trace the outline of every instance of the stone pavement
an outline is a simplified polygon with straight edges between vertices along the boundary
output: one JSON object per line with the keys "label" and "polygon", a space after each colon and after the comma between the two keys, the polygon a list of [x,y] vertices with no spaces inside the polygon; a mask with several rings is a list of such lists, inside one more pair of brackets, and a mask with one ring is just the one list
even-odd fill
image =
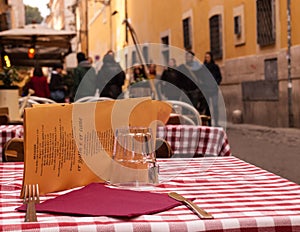
{"label": "stone pavement", "polygon": [[281,176],[300,184],[300,129],[290,128],[274,128],[256,125],[246,124],[236,124],[228,123],[227,126],[226,131],[231,149],[234,156]]}

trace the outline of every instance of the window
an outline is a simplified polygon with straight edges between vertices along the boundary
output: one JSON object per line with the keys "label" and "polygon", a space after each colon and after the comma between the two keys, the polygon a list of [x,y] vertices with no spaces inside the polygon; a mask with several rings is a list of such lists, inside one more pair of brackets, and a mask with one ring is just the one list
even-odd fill
{"label": "window", "polygon": [[8,20],[7,13],[2,13],[4,14],[0,14],[0,31],[8,30],[9,28],[9,24]]}
{"label": "window", "polygon": [[241,35],[241,16],[235,16],[234,19],[234,34],[238,37],[242,36]]}
{"label": "window", "polygon": [[142,53],[143,53],[144,60],[146,63],[147,65],[149,62],[149,51],[148,46],[144,46],[142,49]]}
{"label": "window", "polygon": [[132,65],[136,64],[137,62],[137,56],[136,51],[132,51]]}
{"label": "window", "polygon": [[278,80],[278,71],[277,58],[272,58],[274,59],[266,59],[264,62],[264,66],[265,80]]}
{"label": "window", "polygon": [[192,49],[191,32],[191,19],[192,18],[188,17],[184,19],[183,20],[183,31],[184,47],[187,51],[188,50]]}
{"label": "window", "polygon": [[161,38],[161,42],[163,45],[162,50],[163,64],[166,65],[168,64],[170,56],[169,45],[169,36],[167,35],[162,37]]}
{"label": "window", "polygon": [[166,46],[170,45],[169,44],[169,36],[165,36],[161,38],[162,45],[163,44]]}
{"label": "window", "polygon": [[125,66],[127,70],[128,67],[128,54],[125,54]]}
{"label": "window", "polygon": [[260,46],[264,46],[271,45],[275,43],[275,4],[274,0],[258,0],[256,1],[257,19],[257,42]]}
{"label": "window", "polygon": [[210,49],[215,59],[221,59],[222,57],[222,34],[221,19],[221,15],[214,15],[209,19],[210,37]]}

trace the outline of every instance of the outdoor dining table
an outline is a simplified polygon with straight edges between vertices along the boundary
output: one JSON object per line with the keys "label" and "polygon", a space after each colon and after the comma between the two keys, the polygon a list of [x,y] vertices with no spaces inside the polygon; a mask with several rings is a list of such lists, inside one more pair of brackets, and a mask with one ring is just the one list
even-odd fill
{"label": "outdoor dining table", "polygon": [[[23,163],[0,163],[0,231],[90,231],[195,231],[209,231],[213,232],[220,231],[230,232],[243,231],[279,232],[300,231],[300,186],[283,178],[241,160],[233,156],[214,156],[216,157],[159,159],[160,171],[160,183],[152,188],[143,190],[158,193],[167,193],[174,191],[188,198],[194,198],[197,205],[213,215],[214,219],[202,220],[188,208],[184,204],[168,210],[150,215],[144,215],[126,219],[103,216],[80,216],[45,213],[37,213],[38,222],[24,222],[25,213],[14,210],[22,204],[22,199],[19,198],[21,189],[23,174]],[[61,195],[73,190],[66,190],[61,192],[51,193],[41,197],[41,202]]]}
{"label": "outdoor dining table", "polygon": [[17,138],[22,138],[24,132],[23,125],[0,125],[0,161],[2,161],[2,151],[3,147],[7,141],[8,141],[12,138],[19,137]]}

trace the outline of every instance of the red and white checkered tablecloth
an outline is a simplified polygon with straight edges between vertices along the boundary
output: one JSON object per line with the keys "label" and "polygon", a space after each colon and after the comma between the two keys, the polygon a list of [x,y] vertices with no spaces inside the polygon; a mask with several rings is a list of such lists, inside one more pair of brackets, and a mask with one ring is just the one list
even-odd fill
{"label": "red and white checkered tablecloth", "polygon": [[[23,174],[23,163],[0,163],[0,231],[31,231],[35,230],[46,231],[154,231],[181,231],[237,232],[281,232],[300,231],[300,186],[294,183],[240,160],[233,156],[219,157],[171,159],[159,160],[161,173],[159,186],[155,187],[152,191],[164,193],[175,191],[189,198],[196,198],[194,202],[212,214],[215,218],[211,220],[200,220],[193,212],[183,205],[154,215],[146,215],[127,220],[102,216],[96,217],[86,217],[48,214],[44,213],[38,213],[38,223],[24,223],[24,213],[15,211],[15,208],[21,205],[22,201],[19,197]],[[41,201],[57,196],[68,191],[50,194],[41,198]]]}
{"label": "red and white checkered tablecloth", "polygon": [[[226,133],[222,127],[193,126],[185,125],[168,125],[164,127],[158,127],[157,133],[157,137],[165,139],[170,145],[175,155],[182,154],[190,154],[192,155],[197,154],[210,155],[227,156],[231,155],[231,152]],[[1,135],[0,140],[0,154],[2,154],[2,148],[6,141],[13,137],[23,137],[23,125],[10,125],[8,126],[0,126],[0,131]]]}
{"label": "red and white checkered tablecloth", "polygon": [[192,154],[190,155],[199,154],[206,155],[227,156],[231,155],[231,152],[226,133],[222,127],[195,126],[185,125],[167,125],[164,127],[158,127],[157,137],[165,139],[170,145],[175,155],[180,154]]}
{"label": "red and white checkered tablecloth", "polygon": [[1,125],[0,128],[0,161],[2,161],[2,150],[5,143],[12,138],[16,137],[20,138],[23,137],[23,125]]}

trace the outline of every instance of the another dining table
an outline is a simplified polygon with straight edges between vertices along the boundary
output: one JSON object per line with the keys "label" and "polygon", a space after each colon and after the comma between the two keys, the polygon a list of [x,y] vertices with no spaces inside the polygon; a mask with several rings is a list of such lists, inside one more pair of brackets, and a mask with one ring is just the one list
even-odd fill
{"label": "another dining table", "polygon": [[[300,186],[281,177],[232,156],[216,156],[212,157],[192,158],[181,158],[159,159],[158,162],[160,166],[159,184],[149,189],[139,189],[139,191],[147,191],[164,194],[175,191],[187,198],[193,199],[197,205],[213,215],[213,219],[202,220],[183,204],[171,209],[150,215],[143,215],[132,218],[123,218],[103,216],[79,216],[37,212],[38,222],[24,222],[25,213],[16,210],[22,203],[20,196],[23,174],[23,163],[0,163],[0,231],[106,231],[175,231],[246,232],[251,231],[260,232],[279,232],[300,231]],[[41,202],[60,196],[73,190],[67,190],[59,192],[46,194],[40,198]]]}
{"label": "another dining table", "polygon": [[2,150],[6,142],[13,138],[17,137],[18,138],[22,138],[24,133],[23,125],[0,125],[0,161],[2,161]]}
{"label": "another dining table", "polygon": [[[221,127],[198,126],[186,125],[168,125],[164,126],[157,127],[157,137],[161,138],[165,140],[169,143],[171,148],[175,155],[192,156],[195,154],[208,155],[227,156],[231,155],[231,152],[227,136],[225,130]],[[21,138],[23,137],[24,131],[23,125],[0,125],[0,162],[2,158],[2,149],[5,143],[12,138],[16,137]]]}

